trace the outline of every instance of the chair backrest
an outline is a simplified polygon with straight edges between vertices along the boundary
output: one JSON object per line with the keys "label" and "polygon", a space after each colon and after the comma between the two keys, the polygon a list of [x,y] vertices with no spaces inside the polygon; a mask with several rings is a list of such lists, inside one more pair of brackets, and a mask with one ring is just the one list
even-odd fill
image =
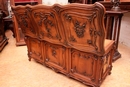
{"label": "chair backrest", "polygon": [[[39,38],[38,39],[47,41],[55,44],[59,44],[67,47],[70,48],[79,49],[77,50],[94,53],[99,55],[103,55],[105,51],[104,50],[105,33],[104,20],[105,9],[103,5],[97,2],[94,4],[83,4],[75,3],[71,4],[63,5],[56,4],[52,6],[41,5],[29,6],[31,5],[21,6],[12,6],[12,9],[15,15],[21,26],[23,31],[31,29],[32,30],[33,30],[35,38]],[[25,33],[25,35],[32,37],[34,37],[30,35]],[[22,17],[22,15],[26,16],[28,17]]]}

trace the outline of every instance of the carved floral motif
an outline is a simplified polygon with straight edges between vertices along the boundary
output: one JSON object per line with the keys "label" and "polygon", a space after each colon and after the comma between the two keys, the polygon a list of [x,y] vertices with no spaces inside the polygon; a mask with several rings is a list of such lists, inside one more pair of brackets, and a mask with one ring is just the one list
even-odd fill
{"label": "carved floral motif", "polygon": [[23,14],[25,15],[21,15],[19,16],[23,25],[27,28],[28,28],[28,24],[26,20],[28,18],[27,14]]}
{"label": "carved floral motif", "polygon": [[84,37],[84,34],[86,26],[87,23],[85,23],[81,24],[77,19],[75,22],[74,20],[74,29],[78,37],[80,38]]}
{"label": "carved floral motif", "polygon": [[77,36],[77,37],[81,38],[84,37],[84,34],[87,22],[86,24],[86,22],[84,23],[80,22],[77,20],[73,20],[72,16],[68,15],[70,14],[65,13],[64,15],[65,19],[69,21],[69,22],[73,21],[72,22],[74,26],[74,30]]}
{"label": "carved floral motif", "polygon": [[[93,46],[94,46],[95,50],[98,50],[98,48],[96,44],[97,37],[100,36],[101,36],[101,32],[96,30],[95,23],[94,24],[94,19],[97,17],[96,12],[93,12],[92,17],[91,15],[88,19],[91,25],[90,29],[89,30],[89,31],[91,38],[90,40],[87,40],[87,43]],[[94,27],[92,27],[93,24]]]}
{"label": "carved floral motif", "polygon": [[73,42],[77,42],[75,38],[73,38],[75,37],[71,35],[69,38],[70,41]]}

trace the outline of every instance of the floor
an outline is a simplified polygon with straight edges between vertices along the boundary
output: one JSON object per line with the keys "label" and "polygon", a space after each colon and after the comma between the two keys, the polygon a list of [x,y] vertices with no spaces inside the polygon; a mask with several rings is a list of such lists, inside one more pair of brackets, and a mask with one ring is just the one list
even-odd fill
{"label": "floor", "polygon": [[[34,60],[30,61],[32,62],[28,61],[27,50],[26,46],[22,46],[16,47],[15,42],[16,44],[15,40],[12,35],[12,32],[8,30],[5,35],[9,38],[9,42],[2,52],[0,54],[0,87],[87,87],[87,86],[73,79],[71,79],[61,74],[56,73],[50,69],[42,65],[37,63]],[[122,57],[113,63],[113,65],[112,74],[108,76],[102,84],[101,87],[130,87],[130,48],[127,47],[121,44],[119,44],[119,51],[122,55]]]}

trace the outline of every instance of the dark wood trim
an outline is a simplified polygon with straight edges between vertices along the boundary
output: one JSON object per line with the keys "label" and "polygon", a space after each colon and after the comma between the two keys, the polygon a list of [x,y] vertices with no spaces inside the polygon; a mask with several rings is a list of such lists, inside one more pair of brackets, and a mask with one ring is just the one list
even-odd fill
{"label": "dark wood trim", "polygon": [[[121,10],[125,10],[130,11],[130,2],[120,2],[119,8],[120,6]],[[111,2],[109,1],[98,1],[105,6],[106,10],[111,10],[112,6]]]}
{"label": "dark wood trim", "polygon": [[0,52],[1,52],[8,42],[7,37],[5,35],[4,25],[3,18],[3,14],[0,10]]}

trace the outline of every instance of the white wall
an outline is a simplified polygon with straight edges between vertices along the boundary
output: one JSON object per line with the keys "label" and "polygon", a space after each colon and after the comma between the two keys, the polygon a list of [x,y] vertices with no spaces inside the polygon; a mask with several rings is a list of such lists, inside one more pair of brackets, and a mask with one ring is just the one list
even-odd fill
{"label": "white wall", "polygon": [[121,27],[120,33],[119,42],[129,47],[130,47],[130,12],[127,13],[126,12],[122,18]]}
{"label": "white wall", "polygon": [[68,2],[68,0],[42,0],[42,4],[51,5],[56,4],[54,3],[61,4],[67,4]]}

